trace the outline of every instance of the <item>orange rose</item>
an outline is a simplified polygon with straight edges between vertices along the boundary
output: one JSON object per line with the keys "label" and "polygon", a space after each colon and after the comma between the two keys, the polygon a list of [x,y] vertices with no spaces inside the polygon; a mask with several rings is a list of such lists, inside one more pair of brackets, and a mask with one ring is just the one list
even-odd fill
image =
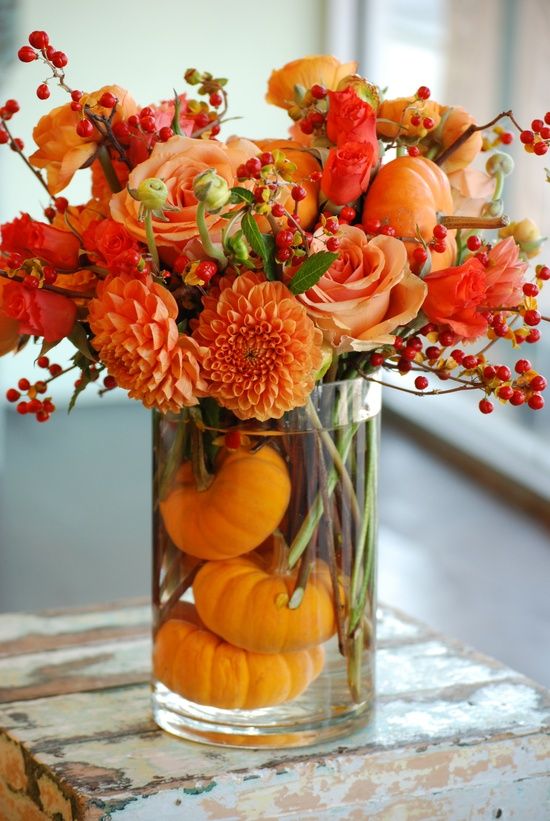
{"label": "orange rose", "polygon": [[[261,152],[272,152],[276,149],[283,151],[287,159],[296,165],[297,169],[292,175],[292,181],[304,187],[307,192],[306,198],[298,203],[298,214],[301,220],[302,227],[307,230],[313,225],[316,220],[319,208],[318,204],[320,189],[320,181],[311,181],[311,174],[320,171],[321,167],[313,155],[297,142],[292,140],[273,140],[255,141]],[[294,209],[294,204],[289,187],[282,195],[280,201],[291,213]]]}
{"label": "orange rose", "polygon": [[[406,249],[402,242],[394,238],[380,235],[368,242],[364,232],[359,227],[343,225],[341,229],[341,244],[338,258],[315,286],[297,297],[307,308],[312,317],[339,352],[370,350],[384,344],[393,344],[394,331],[417,316],[426,295],[426,286],[419,278],[411,273],[408,267]],[[319,240],[313,240],[314,250],[323,250],[325,245]]]}
{"label": "orange rose", "polygon": [[[75,172],[85,164],[93,155],[101,138],[99,132],[95,129],[90,137],[82,138],[76,132],[76,127],[83,114],[72,110],[69,103],[54,109],[40,119],[33,132],[33,137],[39,149],[30,156],[30,162],[37,168],[46,169],[49,190],[52,195],[56,195],[68,185]],[[137,112],[137,105],[128,92],[118,86],[105,86],[91,94],[82,96],[81,102],[83,109],[86,104],[93,107],[94,113],[108,115],[111,110],[100,107],[97,102],[104,92],[111,92],[119,99],[113,120],[114,123]]]}
{"label": "orange rose", "polygon": [[[157,143],[149,158],[130,172],[128,185],[135,190],[144,179],[156,177],[162,179],[168,188],[168,201],[179,209],[166,212],[167,222],[153,219],[155,237],[158,248],[178,251],[192,237],[198,234],[196,219],[197,201],[193,192],[193,180],[200,173],[208,169],[214,169],[232,187],[235,183],[235,173],[238,166],[259,152],[256,146],[247,140],[233,139],[226,144],[212,140],[194,139],[182,136],[175,136],[164,143]],[[111,197],[110,206],[112,218],[123,224],[134,237],[146,243],[144,224],[138,220],[140,204],[125,189]],[[211,231],[221,230],[226,222],[214,214],[206,217],[207,225]]]}
{"label": "orange rose", "polygon": [[266,99],[268,103],[287,109],[293,105],[295,100],[295,86],[307,90],[315,84],[319,84],[330,90],[336,89],[339,83],[343,78],[356,72],[358,64],[354,61],[342,64],[335,57],[324,55],[314,55],[295,60],[287,64],[280,69],[273,71],[269,79]]}

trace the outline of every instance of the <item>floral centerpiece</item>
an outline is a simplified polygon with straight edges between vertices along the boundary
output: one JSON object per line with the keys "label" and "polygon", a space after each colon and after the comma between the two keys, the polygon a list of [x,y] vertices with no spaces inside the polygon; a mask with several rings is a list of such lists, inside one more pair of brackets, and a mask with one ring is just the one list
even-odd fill
{"label": "floral centerpiece", "polygon": [[[69,99],[42,116],[32,133],[36,148],[29,156],[14,129],[19,103],[8,99],[0,109],[0,140],[24,161],[49,199],[41,221],[23,213],[0,228],[0,354],[16,352],[33,340],[44,378],[32,382],[24,376],[6,394],[19,413],[46,422],[55,410],[54,380],[73,369],[75,378],[71,409],[81,393],[96,384],[101,395],[118,387],[154,411],[154,490],[155,715],[160,725],[178,734],[225,743],[303,743],[350,729],[367,715],[372,703],[375,585],[377,418],[385,372],[404,377],[400,390],[430,396],[455,391],[476,391],[482,414],[491,414],[495,401],[541,410],[546,380],[519,350],[540,340],[537,297],[550,272],[544,264],[528,269],[543,240],[530,220],[510,222],[503,212],[502,191],[514,162],[504,150],[516,129],[528,154],[544,156],[550,143],[550,111],[523,129],[509,110],[480,127],[463,108],[434,102],[426,85],[406,98],[384,99],[377,87],[332,57],[306,57],[271,73],[266,100],[289,111],[290,136],[280,139],[220,138],[228,104],[226,80],[192,68],[184,73],[191,90],[141,108],[126,90],[113,84],[91,92],[71,88],[66,77],[67,56],[36,30],[18,52],[21,62],[44,64],[51,74],[35,91],[45,101],[56,84]],[[72,204],[61,193],[81,168],[91,176],[91,195],[86,203]],[[68,338],[76,350],[66,366],[53,361],[55,345]],[[502,343],[508,343],[516,361],[502,362]]]}

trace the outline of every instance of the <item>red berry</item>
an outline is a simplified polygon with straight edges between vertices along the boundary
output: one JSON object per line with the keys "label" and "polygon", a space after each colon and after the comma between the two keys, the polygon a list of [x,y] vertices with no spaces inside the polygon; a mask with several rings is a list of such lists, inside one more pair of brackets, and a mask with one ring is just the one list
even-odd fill
{"label": "red berry", "polygon": [[500,142],[503,144],[508,145],[512,143],[514,138],[514,137],[513,133],[509,132],[504,132],[500,134]]}
{"label": "red berry", "polygon": [[45,422],[49,420],[50,416],[45,410],[41,410],[36,413],[36,420],[41,423]]}
{"label": "red berry", "polygon": [[341,210],[339,215],[339,219],[344,222],[351,223],[355,219],[356,215],[356,211],[353,207],[349,206],[344,206]]}
{"label": "red berry", "polygon": [[252,176],[259,176],[262,167],[262,163],[258,157],[253,157],[246,161],[245,166],[248,173]]}
{"label": "red berry", "polygon": [[203,128],[209,124],[210,120],[209,115],[205,112],[200,112],[195,119],[195,123],[197,128]]}
{"label": "red berry", "polygon": [[478,364],[478,360],[477,356],[471,354],[464,356],[461,364],[466,370],[470,370],[475,368]]}
{"label": "red berry", "polygon": [[284,229],[279,231],[276,235],[275,240],[277,248],[281,249],[290,247],[292,245],[294,238],[294,232],[289,229]]}
{"label": "red berry", "polygon": [[544,398],[539,394],[535,392],[528,400],[528,405],[531,409],[536,410],[540,410],[544,407],[545,403]]}
{"label": "red berry", "polygon": [[230,430],[225,433],[224,441],[225,447],[231,450],[237,450],[241,445],[241,434],[239,430]]}
{"label": "red berry", "polygon": [[154,109],[149,106],[145,106],[140,110],[139,114],[139,118],[141,119],[147,117],[153,116],[154,114]]}
{"label": "red berry", "polygon": [[535,328],[532,328],[525,339],[526,342],[532,344],[539,342],[541,338],[541,334],[539,330]]}
{"label": "red berry", "polygon": [[61,365],[55,363],[49,366],[49,373],[50,373],[52,377],[56,377],[60,375],[62,373],[62,369]]}
{"label": "red berry", "polygon": [[521,359],[516,362],[515,366],[515,370],[518,374],[522,374],[527,372],[531,370],[532,366],[530,361],[526,359]]}
{"label": "red berry", "polygon": [[539,374],[531,379],[529,386],[533,391],[541,392],[545,390],[548,384],[548,383],[545,377]]}
{"label": "red berry", "polygon": [[370,357],[370,362],[373,367],[380,367],[384,363],[385,359],[384,355],[380,353],[372,353]]}
{"label": "red berry", "polygon": [[313,124],[309,117],[305,117],[299,122],[300,129],[304,134],[308,135],[313,133]]}
{"label": "red berry", "polygon": [[407,150],[409,156],[414,157],[418,157],[420,154],[420,150],[418,146],[414,145],[413,146],[409,146]]}
{"label": "red berry", "polygon": [[19,138],[15,138],[11,146],[12,150],[14,150],[23,151],[24,147],[24,145],[23,141]]}
{"label": "red berry", "polygon": [[29,46],[22,46],[18,51],[18,58],[21,62],[28,63],[38,59],[38,56],[34,49]]}
{"label": "red berry", "polygon": [[540,131],[540,135],[542,139],[546,140],[550,139],[550,129],[548,126],[544,126]]}
{"label": "red berry", "polygon": [[47,384],[43,381],[39,381],[35,383],[35,388],[37,392],[37,393],[41,394],[46,393],[47,389]]}
{"label": "red berry", "polygon": [[431,94],[429,87],[425,86],[421,86],[417,89],[416,96],[420,99],[425,100],[429,99],[429,98]]}
{"label": "red berry", "polygon": [[337,233],[340,227],[338,219],[334,217],[330,217],[326,220],[325,227],[325,231],[329,233],[333,234]]}
{"label": "red berry", "polygon": [[327,89],[323,86],[319,84],[314,84],[310,89],[312,96],[316,99],[324,99],[327,95]]}
{"label": "red berry", "polygon": [[258,158],[261,163],[262,167],[274,164],[274,159],[272,152],[262,152]]}
{"label": "red berry", "polygon": [[[113,134],[121,143],[125,143],[129,140],[130,136],[130,130],[126,122],[121,121],[117,121],[113,126]],[[161,128],[161,133],[163,130]]]}
{"label": "red berry", "polygon": [[34,397],[28,404],[28,412],[32,413],[36,413],[41,410],[42,410],[42,402]]}
{"label": "red berry", "polygon": [[21,378],[18,382],[18,387],[20,390],[25,392],[30,388],[30,384],[29,380],[25,378]]}
{"label": "red berry", "polygon": [[272,210],[272,215],[277,218],[283,217],[285,213],[285,210],[283,206],[279,203],[274,203],[271,210]]}
{"label": "red berry", "polygon": [[536,143],[535,144],[533,149],[534,153],[538,156],[541,156],[546,154],[548,150],[548,146],[545,142],[540,141]]}
{"label": "red berry", "polygon": [[8,99],[3,108],[11,114],[15,114],[20,110],[20,106],[18,102],[14,99]]}
{"label": "red berry", "polygon": [[522,391],[518,389],[515,389],[509,401],[512,406],[519,406],[525,403],[525,397]]}
{"label": "red berry", "polygon": [[50,91],[47,84],[43,83],[38,86],[36,90],[36,94],[38,98],[44,100],[50,97]]}
{"label": "red berry", "polygon": [[54,203],[55,207],[59,213],[64,214],[69,204],[68,199],[62,196],[55,198]]}
{"label": "red berry", "polygon": [[61,69],[67,65],[68,61],[66,54],[60,51],[55,51],[51,57],[51,61],[54,66]]}
{"label": "red berry", "polygon": [[383,235],[392,237],[396,236],[396,230],[393,226],[389,225],[385,225],[380,228],[380,229],[379,233],[383,234]]}
{"label": "red berry", "polygon": [[36,30],[30,33],[29,38],[28,38],[30,45],[38,49],[44,49],[49,43],[49,39],[48,35],[45,31],[41,30]]}
{"label": "red berry", "polygon": [[441,240],[445,238],[448,234],[448,230],[446,226],[439,224],[435,224],[433,231],[433,235],[436,239]]}
{"label": "red berry", "polygon": [[537,310],[531,309],[526,311],[524,317],[524,321],[526,325],[531,326],[535,326],[540,324],[542,318],[540,313]]}
{"label": "red berry", "polygon": [[304,200],[307,196],[307,191],[303,186],[299,185],[294,185],[291,190],[291,195],[293,199],[297,202]]}
{"label": "red berry", "polygon": [[487,399],[482,399],[479,403],[479,410],[484,414],[488,414],[492,413],[494,409],[494,405]]}
{"label": "red berry", "polygon": [[337,252],[340,247],[340,240],[336,237],[333,236],[328,239],[326,245],[327,250],[331,252]]}
{"label": "red berry", "polygon": [[402,374],[410,372],[412,368],[411,362],[406,358],[402,356],[398,361],[398,369]]}
{"label": "red berry", "polygon": [[405,342],[403,338],[398,336],[396,336],[394,340],[394,341],[393,345],[396,351],[401,351],[405,346]]}
{"label": "red berry", "polygon": [[437,346],[430,346],[425,351],[426,355],[429,360],[435,360],[439,358],[441,351]]}
{"label": "red berry", "polygon": [[451,358],[459,365],[461,364],[465,355],[463,351],[459,349],[454,349],[451,353]]}
{"label": "red berry", "polygon": [[78,112],[82,110],[82,105],[78,102],[73,101],[70,103],[70,107],[72,111]]}
{"label": "red berry", "polygon": [[483,376],[486,381],[489,381],[493,379],[496,375],[496,370],[494,366],[490,365],[484,368],[483,372]]}
{"label": "red berry", "polygon": [[375,218],[371,218],[366,220],[363,225],[365,230],[367,234],[373,235],[378,234],[380,230],[381,224],[380,220]]}
{"label": "red berry", "polygon": [[110,92],[104,92],[98,101],[100,106],[107,108],[113,108],[117,104],[118,100],[116,96]]}
{"label": "red berry", "polygon": [[198,264],[196,271],[196,275],[202,280],[206,283],[208,283],[218,271],[218,267],[216,263],[210,260],[203,260]]}
{"label": "red berry", "polygon": [[23,415],[27,413],[29,409],[28,407],[29,403],[22,401],[24,402],[19,402],[19,403],[16,407],[16,409],[18,413]]}
{"label": "red berry", "polygon": [[156,130],[156,125],[154,117],[150,116],[151,117],[146,117],[140,118],[140,125],[143,131],[147,133],[154,133]]}
{"label": "red berry", "polygon": [[51,414],[56,410],[55,406],[51,400],[51,399],[48,398],[44,400],[42,404],[43,408],[46,412]]}
{"label": "red berry", "polygon": [[424,376],[418,376],[415,380],[415,385],[418,390],[423,390],[427,388],[429,384],[429,383],[428,379]]}
{"label": "red berry", "polygon": [[52,45],[47,45],[45,49],[45,55],[48,60],[52,60],[51,59],[56,50]]}
{"label": "red berry", "polygon": [[161,141],[165,142],[175,135],[173,129],[169,126],[163,126],[159,131],[159,136]]}
{"label": "red berry", "polygon": [[70,95],[72,100],[76,102],[79,102],[83,95],[83,92],[79,90],[73,90]]}
{"label": "red berry", "polygon": [[90,121],[86,119],[82,119],[84,120],[80,120],[76,127],[76,131],[79,136],[85,138],[90,137],[94,131],[94,127]]}
{"label": "red berry", "polygon": [[546,112],[544,119],[545,123],[550,125],[550,112]]}
{"label": "red berry", "polygon": [[532,297],[536,297],[539,293],[539,289],[535,283],[528,282],[523,284],[523,293],[527,296]]}
{"label": "red berry", "polygon": [[136,129],[139,125],[139,118],[135,115],[130,115],[127,120],[127,124],[129,128]]}
{"label": "red berry", "polygon": [[538,279],[543,280],[541,281],[546,281],[550,280],[550,268],[547,266],[541,266],[537,267],[536,274]]}
{"label": "red berry", "polygon": [[420,125],[422,121],[422,119],[418,114],[414,114],[416,115],[411,116],[411,124],[416,127]]}
{"label": "red berry", "polygon": [[524,144],[530,144],[534,142],[534,133],[529,130],[525,130],[520,133],[520,141]]}
{"label": "red berry", "polygon": [[323,176],[321,171],[315,171],[310,174],[310,175],[309,179],[314,182],[320,182]]}
{"label": "red berry", "polygon": [[115,377],[111,375],[108,375],[104,377],[103,382],[104,386],[109,390],[113,389],[117,386],[117,382]]}
{"label": "red berry", "polygon": [[41,368],[48,368],[50,364],[49,359],[47,356],[44,355],[37,358],[36,364]]}
{"label": "red berry", "polygon": [[54,267],[49,266],[45,266],[43,269],[44,282],[47,284],[53,284],[57,278],[57,272]]}
{"label": "red berry", "polygon": [[487,253],[483,251],[482,253],[481,251],[475,254],[475,258],[479,260],[484,267],[487,267],[489,263],[489,258]]}
{"label": "red berry", "polygon": [[4,129],[0,129],[0,144],[5,144],[9,142],[9,137],[7,133]]}
{"label": "red berry", "polygon": [[440,344],[444,347],[448,347],[454,343],[456,339],[455,334],[451,331],[444,331],[439,334],[438,340]]}
{"label": "red berry", "polygon": [[289,260],[292,254],[291,248],[287,247],[282,247],[277,250],[277,259],[282,262]]}
{"label": "red berry", "polygon": [[11,388],[6,391],[6,398],[8,402],[15,402],[19,399],[21,395],[20,392],[13,388]]}
{"label": "red berry", "polygon": [[430,117],[425,117],[422,122],[423,125],[425,129],[430,130],[434,127],[434,120]]}
{"label": "red berry", "polygon": [[468,249],[473,252],[478,251],[482,244],[481,238],[477,235],[471,235],[467,240],[466,244]]}
{"label": "red berry", "polygon": [[416,351],[422,350],[423,344],[421,339],[417,336],[411,338],[407,341],[406,345]]}
{"label": "red berry", "polygon": [[443,253],[445,252],[447,247],[445,242],[443,241],[436,241],[431,244],[431,247],[434,253]]}
{"label": "red berry", "polygon": [[417,264],[422,265],[426,261],[428,257],[428,253],[427,249],[422,246],[418,246],[414,248],[412,255],[414,260]]}
{"label": "red berry", "polygon": [[222,104],[223,100],[223,99],[222,95],[218,92],[213,92],[209,97],[209,101],[210,105],[216,108],[220,106]]}
{"label": "red berry", "polygon": [[510,385],[504,385],[497,389],[497,394],[500,399],[507,401],[513,396],[514,390]]}
{"label": "red berry", "polygon": [[497,366],[496,370],[497,376],[501,381],[509,381],[511,378],[511,372],[510,368],[504,365],[500,365],[502,366]]}
{"label": "red berry", "polygon": [[535,133],[539,133],[540,131],[544,126],[544,121],[540,119],[534,119],[531,124],[531,128]]}

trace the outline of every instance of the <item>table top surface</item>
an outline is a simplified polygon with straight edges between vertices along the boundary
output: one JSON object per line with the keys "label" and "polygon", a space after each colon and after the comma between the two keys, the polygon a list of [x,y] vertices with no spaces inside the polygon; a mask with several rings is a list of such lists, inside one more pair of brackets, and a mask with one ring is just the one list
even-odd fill
{"label": "table top surface", "polygon": [[[287,817],[308,818],[312,806],[319,809],[330,793],[331,817],[354,817],[337,814],[336,807],[349,807],[357,797],[373,811],[404,777],[411,796],[422,782],[433,790],[477,784],[491,766],[500,768],[512,784],[514,777],[550,781],[550,694],[542,687],[493,660],[435,632],[390,607],[378,608],[377,705],[370,726],[346,738],[305,749],[259,750],[221,748],[180,741],[157,729],[150,715],[148,679],[150,675],[150,605],[139,600],[99,608],[0,615],[0,780],[2,760],[11,762],[11,789],[17,791],[16,758],[21,753],[26,792],[33,795],[28,783],[33,780],[41,787],[39,806],[44,809],[46,778],[51,787],[50,807],[56,807],[60,818],[181,819],[182,800],[196,800],[193,818]],[[273,814],[246,815],[247,802],[258,802],[257,779],[261,779],[262,796],[269,795]],[[240,814],[230,815],[231,802],[237,800]],[[546,808],[550,819],[550,796],[546,790]]]}

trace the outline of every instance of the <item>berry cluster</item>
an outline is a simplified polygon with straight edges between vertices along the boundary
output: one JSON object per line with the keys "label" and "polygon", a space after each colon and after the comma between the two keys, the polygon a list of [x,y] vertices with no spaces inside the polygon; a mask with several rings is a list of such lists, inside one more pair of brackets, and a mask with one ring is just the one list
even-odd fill
{"label": "berry cluster", "polygon": [[527,152],[541,156],[547,153],[550,143],[550,112],[546,112],[543,119],[534,119],[531,124],[531,129],[522,130],[520,134],[520,140]]}
{"label": "berry cluster", "polygon": [[[19,61],[26,63],[33,62],[40,59],[50,67],[53,73],[53,79],[58,80],[61,86],[67,88],[64,84],[64,74],[63,69],[68,65],[68,59],[67,55],[50,44],[49,36],[45,31],[35,30],[29,36],[28,41],[30,45],[25,45],[20,48],[18,52]],[[36,94],[39,99],[44,100],[50,98],[50,91],[47,82],[41,82],[36,89]]]}
{"label": "berry cluster", "polygon": [[[62,366],[56,363],[50,364],[47,356],[40,356],[37,361],[39,367],[49,370],[50,378],[46,380],[39,380],[32,384],[25,378],[19,379],[17,388],[9,388],[6,392],[6,399],[13,403],[17,402],[16,410],[20,415],[34,414],[38,422],[46,422],[55,410],[55,406],[50,397],[38,398],[47,392],[47,383],[63,373]],[[23,393],[27,398],[22,400]]]}

